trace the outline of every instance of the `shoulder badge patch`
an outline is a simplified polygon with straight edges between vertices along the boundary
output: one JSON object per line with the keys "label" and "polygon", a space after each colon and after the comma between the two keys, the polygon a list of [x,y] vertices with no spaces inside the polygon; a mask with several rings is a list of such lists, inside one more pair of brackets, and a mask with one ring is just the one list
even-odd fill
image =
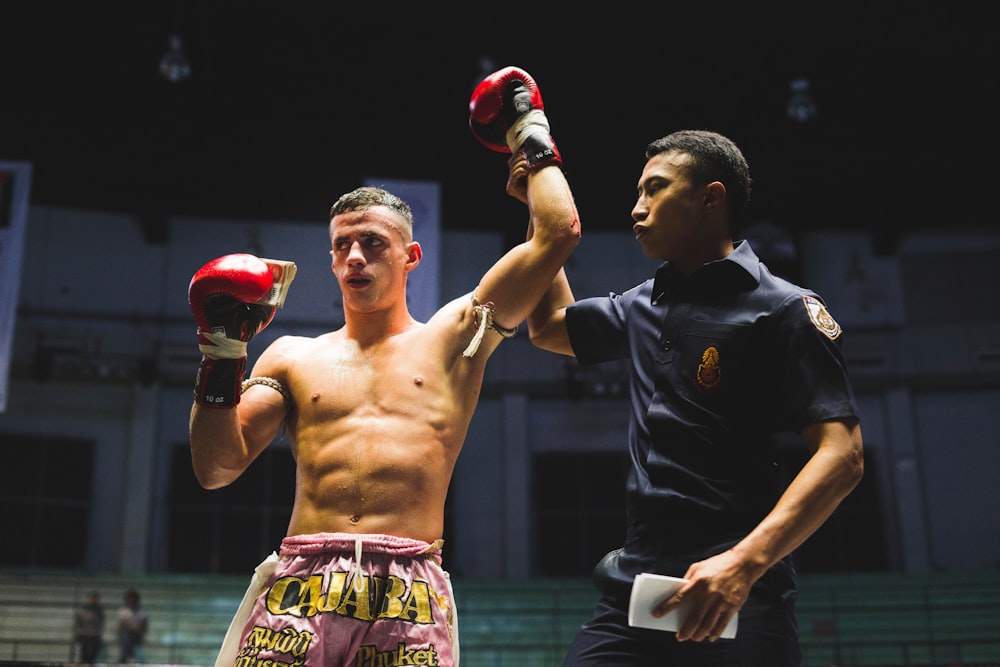
{"label": "shoulder badge patch", "polygon": [[812,322],[816,328],[832,340],[838,338],[842,331],[841,327],[833,318],[822,303],[814,297],[805,295],[803,301],[806,309]]}

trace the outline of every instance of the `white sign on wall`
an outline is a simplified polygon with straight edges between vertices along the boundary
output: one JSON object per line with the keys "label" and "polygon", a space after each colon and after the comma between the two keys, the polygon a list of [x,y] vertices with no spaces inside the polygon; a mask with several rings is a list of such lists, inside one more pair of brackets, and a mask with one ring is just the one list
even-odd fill
{"label": "white sign on wall", "polygon": [[440,183],[427,181],[395,181],[368,178],[365,184],[384,189],[406,201],[412,209],[414,220],[413,239],[419,243],[423,252],[421,263],[408,277],[407,300],[411,314],[419,321],[425,322],[441,307],[440,298],[441,234]]}
{"label": "white sign on wall", "polygon": [[20,282],[32,171],[30,163],[12,162],[0,162],[0,412],[6,412],[9,383],[10,361],[20,290]]}
{"label": "white sign on wall", "polygon": [[874,254],[870,235],[866,233],[821,231],[804,233],[802,242],[804,262],[804,285],[818,292],[826,302],[832,316],[843,326],[899,326],[905,321],[904,302],[898,256],[881,257]]}

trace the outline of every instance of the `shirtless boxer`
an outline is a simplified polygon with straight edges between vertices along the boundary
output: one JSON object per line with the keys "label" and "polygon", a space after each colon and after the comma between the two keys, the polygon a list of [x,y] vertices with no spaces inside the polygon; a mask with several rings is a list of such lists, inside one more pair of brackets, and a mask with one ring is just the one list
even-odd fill
{"label": "shirtless boxer", "polygon": [[295,502],[281,550],[260,564],[216,664],[247,666],[258,664],[333,665],[458,664],[456,617],[447,573],[441,567],[444,504],[453,470],[479,397],[487,358],[533,309],[579,241],[581,227],[534,80],[520,69],[506,68],[484,79],[470,99],[470,125],[476,138],[493,150],[527,156],[528,239],[502,256],[467,293],[445,305],[425,323],[413,319],[406,304],[407,275],[421,263],[422,248],[413,238],[410,206],[385,190],[365,187],[343,195],[330,209],[332,269],[343,295],[345,326],[314,338],[282,336],[265,349],[244,382],[246,343],[271,320],[275,309],[255,304],[271,285],[267,264],[249,255],[228,256],[209,263],[192,278],[189,295],[203,353],[189,425],[194,472],[203,488],[216,489],[234,482],[283,429],[297,464]]}

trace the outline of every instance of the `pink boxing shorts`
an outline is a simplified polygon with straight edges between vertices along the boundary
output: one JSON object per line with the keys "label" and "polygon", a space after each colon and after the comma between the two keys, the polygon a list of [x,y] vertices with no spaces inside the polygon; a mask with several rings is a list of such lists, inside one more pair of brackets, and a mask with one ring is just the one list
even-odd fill
{"label": "pink boxing shorts", "polygon": [[459,652],[456,615],[450,578],[441,565],[441,539],[433,544],[389,535],[324,533],[285,537],[278,555],[273,554],[257,568],[253,581],[227,635],[216,664],[237,667],[384,667],[407,665],[457,667]]}

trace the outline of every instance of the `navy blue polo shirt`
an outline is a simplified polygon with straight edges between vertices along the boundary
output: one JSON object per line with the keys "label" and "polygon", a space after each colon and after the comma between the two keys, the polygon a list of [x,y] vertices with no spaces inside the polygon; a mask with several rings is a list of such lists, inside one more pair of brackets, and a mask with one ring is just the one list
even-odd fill
{"label": "navy blue polo shirt", "polygon": [[810,423],[857,416],[855,401],[840,348],[840,329],[818,295],[771,274],[744,240],[727,258],[706,264],[687,278],[675,273],[667,262],[657,270],[655,277],[622,294],[583,299],[568,308],[565,321],[576,358],[582,365],[629,358],[631,409],[627,439],[632,465],[627,484],[628,542],[641,542],[648,557],[691,553],[740,540],[772,509],[787,480],[775,464],[774,445],[781,432],[797,432]]}

